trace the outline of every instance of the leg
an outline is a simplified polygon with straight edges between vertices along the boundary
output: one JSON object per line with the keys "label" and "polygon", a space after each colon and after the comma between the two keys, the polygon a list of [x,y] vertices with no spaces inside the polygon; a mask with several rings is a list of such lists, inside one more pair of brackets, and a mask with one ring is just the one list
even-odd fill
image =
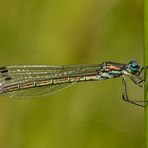
{"label": "leg", "polygon": [[140,71],[136,74],[132,74],[128,75],[133,82],[140,87],[142,87],[148,82],[144,80],[144,78],[146,71],[148,68],[148,66],[144,67],[142,67]]}
{"label": "leg", "polygon": [[122,77],[122,96],[123,100],[136,105],[144,107],[145,105],[146,107],[146,105],[148,102],[148,101],[138,101],[129,99],[128,96],[127,90],[125,77]]}
{"label": "leg", "polygon": [[145,66],[144,68],[143,66],[138,74],[141,78],[142,76],[141,75],[142,71],[144,71],[143,74],[143,81],[142,79],[139,83],[143,84],[142,83],[145,85],[148,81],[146,78],[146,72],[148,68],[148,66]]}
{"label": "leg", "polygon": [[[137,75],[139,78],[142,77],[140,78],[145,77],[144,76],[146,73],[147,68],[148,70],[148,66],[144,66],[146,67],[142,67],[140,71],[139,71]],[[138,82],[139,84],[139,85],[143,83],[144,84],[148,82],[144,81],[144,78],[142,80]],[[143,76],[141,76],[141,75],[143,71]]]}
{"label": "leg", "polygon": [[143,70],[144,72],[145,73],[148,68],[148,66],[144,66],[146,67],[142,67],[140,71],[138,72],[137,76],[140,76]]}

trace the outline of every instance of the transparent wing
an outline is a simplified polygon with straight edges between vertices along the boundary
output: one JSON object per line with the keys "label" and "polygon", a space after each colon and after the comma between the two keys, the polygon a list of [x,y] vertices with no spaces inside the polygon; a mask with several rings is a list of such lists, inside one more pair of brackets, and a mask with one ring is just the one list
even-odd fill
{"label": "transparent wing", "polygon": [[[1,94],[13,97],[27,98],[31,97],[48,95],[58,91],[62,89],[72,85],[78,81],[82,77],[86,75],[90,75],[97,74],[96,69],[98,69],[102,67],[98,65],[79,65],[59,66],[39,65],[21,65],[19,66],[15,65],[13,66],[8,66],[0,67],[0,92]],[[42,86],[37,85],[37,83],[40,84],[42,83]],[[72,80],[71,81],[68,79],[72,78]],[[52,82],[47,84],[47,82]],[[45,82],[46,80],[46,84],[44,82]]]}
{"label": "transparent wing", "polygon": [[[0,76],[0,83],[8,82],[9,84],[11,83],[24,82],[32,80],[43,79],[48,79],[64,77],[77,76],[82,76],[86,74],[89,75],[96,73],[96,69],[100,68],[99,67],[98,65],[77,65],[59,66],[39,65],[21,65],[19,66],[15,65],[13,66],[1,67],[3,68],[1,72],[2,72]],[[7,78],[12,78],[8,80],[10,81],[5,81],[3,80],[7,80]],[[3,72],[4,70],[6,72]]]}
{"label": "transparent wing", "polygon": [[36,87],[27,89],[23,89],[18,91],[14,91],[3,94],[4,96],[8,96],[18,98],[30,98],[44,96],[50,95],[59,91],[63,89],[71,86],[77,82],[72,82],[74,83],[66,83],[54,85],[50,85],[42,87]]}

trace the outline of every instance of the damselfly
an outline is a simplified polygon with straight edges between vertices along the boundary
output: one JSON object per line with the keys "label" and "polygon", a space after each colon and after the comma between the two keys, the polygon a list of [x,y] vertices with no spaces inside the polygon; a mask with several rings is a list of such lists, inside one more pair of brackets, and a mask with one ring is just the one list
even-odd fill
{"label": "damselfly", "polygon": [[50,94],[74,84],[77,82],[89,81],[104,80],[111,78],[118,78],[118,77],[122,78],[123,89],[122,94],[122,98],[126,101],[140,106],[144,106],[146,103],[146,101],[138,101],[129,99],[128,97],[126,85],[126,81],[125,76],[128,76],[134,83],[140,87],[144,87],[144,79],[141,75],[142,71],[146,69],[144,67],[140,69],[140,65],[135,61],[131,61],[127,64],[124,64],[112,62],[105,62],[101,64],[89,65],[74,65],[60,66],[38,65],[20,65],[6,66],[0,67],[0,94],[6,95],[12,97],[24,98],[28,98],[37,96],[41,96]]}

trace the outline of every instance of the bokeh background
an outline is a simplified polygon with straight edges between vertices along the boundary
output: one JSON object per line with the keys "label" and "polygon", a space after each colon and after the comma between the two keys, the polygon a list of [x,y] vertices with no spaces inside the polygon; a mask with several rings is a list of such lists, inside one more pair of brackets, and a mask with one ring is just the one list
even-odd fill
{"label": "bokeh background", "polygon": [[[80,64],[97,64],[106,61],[113,61],[127,63],[132,59],[137,59],[142,65],[143,61],[143,2],[140,0],[132,0],[128,1],[122,0],[44,0],[26,0],[0,0],[0,65],[27,64],[44,64],[57,65]],[[120,79],[113,79],[99,82],[87,82],[76,85],[51,96],[41,97],[36,99],[24,100],[6,98],[2,96],[0,98],[0,148],[120,148],[144,148],[145,143],[144,132],[144,121],[143,108],[132,105],[121,100],[121,92],[122,88]],[[130,82],[128,86],[130,95],[143,97],[143,91]]]}

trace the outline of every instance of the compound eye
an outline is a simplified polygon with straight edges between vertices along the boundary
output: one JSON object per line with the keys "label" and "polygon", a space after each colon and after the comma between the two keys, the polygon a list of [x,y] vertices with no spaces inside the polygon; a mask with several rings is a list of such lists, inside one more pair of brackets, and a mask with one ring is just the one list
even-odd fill
{"label": "compound eye", "polygon": [[138,72],[138,71],[140,67],[136,61],[130,61],[129,64],[129,69],[130,69],[132,73],[134,73]]}
{"label": "compound eye", "polygon": [[134,68],[138,68],[138,64],[137,63],[133,63],[130,65]]}

